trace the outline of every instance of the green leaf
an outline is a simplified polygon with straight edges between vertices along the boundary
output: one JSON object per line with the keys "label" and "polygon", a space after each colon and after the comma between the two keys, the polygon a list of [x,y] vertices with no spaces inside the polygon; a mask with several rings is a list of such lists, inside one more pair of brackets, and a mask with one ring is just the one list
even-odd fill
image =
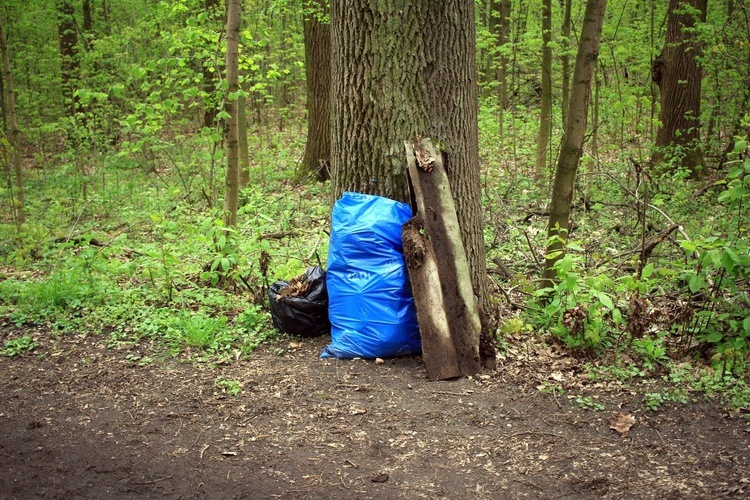
{"label": "green leaf", "polygon": [[719,332],[712,332],[712,333],[706,336],[706,341],[712,343],[717,343],[721,341],[723,337],[723,334]]}
{"label": "green leaf", "polygon": [[576,275],[572,273],[567,275],[564,284],[565,282],[565,287],[568,291],[572,291],[576,288],[577,282],[577,275]]}
{"label": "green leaf", "polygon": [[743,329],[749,336],[750,334],[750,315],[743,320]]}
{"label": "green leaf", "polygon": [[597,292],[596,296],[602,304],[606,307],[611,310],[614,309],[614,305],[612,300],[606,293],[602,292]]}
{"label": "green leaf", "polygon": [[724,251],[721,258],[721,263],[728,273],[731,273],[736,265],[740,262],[740,259],[736,252],[734,252],[730,247],[725,247]]}
{"label": "green leaf", "polygon": [[641,279],[647,279],[652,275],[654,271],[654,267],[653,263],[649,263],[643,268],[641,277],[643,278]]}
{"label": "green leaf", "polygon": [[689,252],[693,252],[697,249],[697,245],[693,242],[691,241],[683,240],[679,242],[682,248]]}
{"label": "green leaf", "polygon": [[740,176],[743,172],[743,168],[741,167],[734,167],[728,172],[727,177],[734,179]]}
{"label": "green leaf", "polygon": [[622,314],[619,309],[615,308],[613,309],[612,310],[612,315],[614,323],[618,325],[623,323],[623,319]]}
{"label": "green leaf", "polygon": [[701,276],[697,275],[692,275],[689,280],[689,288],[692,293],[695,293],[699,290],[705,286],[705,282]]}

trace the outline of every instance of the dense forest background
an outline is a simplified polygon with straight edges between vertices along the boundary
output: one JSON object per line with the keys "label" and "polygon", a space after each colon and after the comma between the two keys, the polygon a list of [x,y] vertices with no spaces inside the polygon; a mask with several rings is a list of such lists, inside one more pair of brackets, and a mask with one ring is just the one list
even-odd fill
{"label": "dense forest background", "polygon": [[[149,344],[154,353],[134,360],[146,364],[162,356],[187,356],[203,360],[238,359],[273,335],[265,305],[268,283],[300,274],[308,265],[325,264],[332,194],[326,146],[305,137],[325,137],[324,110],[316,109],[314,72],[324,77],[328,15],[324,4],[300,0],[244,0],[239,43],[239,90],[231,92],[226,77],[226,10],[219,0],[5,1],[0,10],[7,66],[2,79],[3,134],[0,144],[5,179],[0,189],[0,309],[14,325],[47,325],[51,334],[82,331],[105,337],[108,345]],[[748,407],[750,390],[743,380],[750,343],[750,262],[747,188],[750,170],[746,137],[750,121],[750,19],[744,1],[609,0],[591,88],[585,142],[576,178],[566,255],[555,263],[553,281],[543,280],[552,181],[563,137],[572,74],[586,1],[476,1],[476,18],[483,226],[492,305],[499,325],[493,335],[501,354],[515,339],[535,334],[544,342],[560,342],[592,362],[591,371],[619,379],[680,373],[694,386],[726,393],[735,407]],[[698,103],[687,112],[688,124],[659,142],[669,114],[687,116],[661,98],[675,48],[688,46],[697,72],[676,86],[698,83]],[[240,185],[237,221],[224,218],[227,102],[239,103]],[[34,349],[35,338],[28,334],[7,339],[4,353],[13,355]],[[668,29],[676,11],[681,22],[675,32]]]}

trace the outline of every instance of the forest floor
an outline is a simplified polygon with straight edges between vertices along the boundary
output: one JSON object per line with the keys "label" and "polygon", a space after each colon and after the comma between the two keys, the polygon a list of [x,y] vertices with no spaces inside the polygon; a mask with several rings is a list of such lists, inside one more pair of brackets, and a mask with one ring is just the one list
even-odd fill
{"label": "forest floor", "polygon": [[[450,381],[428,382],[420,357],[389,359],[381,364],[363,360],[322,360],[318,357],[329,338],[278,341],[261,346],[248,358],[221,365],[169,358],[150,361],[151,354],[139,345],[107,345],[104,337],[66,335],[51,339],[47,331],[34,352],[0,360],[0,498],[349,498],[695,498],[744,497],[750,494],[750,427],[745,419],[700,396],[687,404],[663,403],[655,412],[642,406],[643,388],[586,381],[579,372],[580,362],[562,351],[535,341],[508,347],[494,372]],[[630,411],[636,422],[625,435],[610,428],[611,415]],[[217,377],[242,383],[243,390],[234,397],[216,385]],[[568,388],[563,392],[539,391],[545,379]],[[7,325],[0,332],[0,340],[20,334]]]}

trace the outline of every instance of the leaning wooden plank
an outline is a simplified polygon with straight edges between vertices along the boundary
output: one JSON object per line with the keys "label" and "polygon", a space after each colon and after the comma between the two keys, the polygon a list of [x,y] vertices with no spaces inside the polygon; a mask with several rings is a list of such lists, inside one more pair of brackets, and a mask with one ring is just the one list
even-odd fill
{"label": "leaning wooden plank", "polygon": [[461,236],[452,195],[440,152],[428,138],[412,144],[406,143],[408,173],[416,215],[405,227],[403,236],[405,253],[416,304],[422,339],[423,355],[429,378],[434,380],[478,373],[481,369],[479,342],[481,323],[478,307],[471,283],[469,268]]}

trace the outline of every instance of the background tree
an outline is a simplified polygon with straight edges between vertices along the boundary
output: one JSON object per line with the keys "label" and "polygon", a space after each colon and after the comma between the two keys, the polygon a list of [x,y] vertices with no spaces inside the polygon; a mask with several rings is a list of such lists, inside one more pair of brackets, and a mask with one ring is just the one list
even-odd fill
{"label": "background tree", "polygon": [[239,163],[238,152],[239,148],[238,129],[238,119],[237,106],[239,90],[239,48],[241,13],[241,0],[228,0],[227,5],[226,73],[229,93],[226,98],[226,111],[229,116],[227,120],[226,155],[226,187],[224,207],[225,213],[225,221],[227,226],[237,226],[237,220],[239,185]]}
{"label": "background tree", "polygon": [[562,34],[561,47],[562,76],[561,107],[561,113],[563,126],[565,126],[569,104],[570,81],[570,56],[569,52],[571,44],[571,18],[572,0],[559,0],[563,11],[563,20],[561,30]]}
{"label": "background tree", "polygon": [[330,176],[330,152],[331,144],[330,121],[331,58],[330,28],[327,1],[314,0],[307,2],[303,14],[307,100],[307,138],[304,155],[298,171],[299,175],[313,174],[320,181],[326,181]]}
{"label": "background tree", "polygon": [[697,21],[706,22],[707,0],[670,0],[665,45],[660,55],[655,59],[653,67],[653,78],[660,90],[661,109],[659,117],[661,123],[656,136],[654,162],[672,160],[674,166],[688,169],[694,175],[701,169],[703,162],[700,139],[701,70],[698,63],[700,48],[695,27]]}
{"label": "background tree", "polygon": [[80,63],[78,55],[78,32],[75,17],[75,9],[72,3],[67,0],[57,0],[58,18],[58,31],[59,49],[61,60],[61,68],[63,97],[67,108],[67,112],[69,116],[74,116],[76,112],[78,99],[75,93],[80,67]]}
{"label": "background tree", "polygon": [[4,102],[7,106],[9,129],[9,135],[14,176],[15,176],[15,199],[12,204],[12,208],[14,213],[16,222],[19,227],[25,223],[24,193],[23,186],[23,175],[21,161],[21,147],[20,132],[18,125],[13,84],[13,78],[2,19],[0,16],[0,55],[2,56],[3,68],[3,88],[5,92],[5,97]]}
{"label": "background tree", "polygon": [[535,173],[537,182],[541,183],[546,174],[547,160],[551,130],[552,106],[552,16],[551,0],[542,0],[542,49],[541,72],[541,102],[540,109],[539,130],[537,139]]}
{"label": "background tree", "polygon": [[596,65],[599,49],[599,42],[607,0],[588,0],[585,13],[574,71],[568,119],[565,125],[565,133],[554,179],[551,201],[543,286],[550,286],[557,273],[554,264],[564,256],[566,242],[568,238],[570,210],[578,165],[581,156],[587,123],[592,74]]}
{"label": "background tree", "polygon": [[346,190],[380,195],[403,201],[407,200],[404,142],[421,134],[442,143],[451,190],[453,194],[476,295],[488,313],[489,308],[481,209],[481,189],[478,164],[477,109],[474,3],[454,0],[436,3],[425,0],[410,2],[362,0],[356,2],[336,0],[331,2],[332,53],[339,55],[332,60],[332,148],[331,152],[333,195],[337,197]]}
{"label": "background tree", "polygon": [[490,0],[490,31],[496,38],[497,47],[495,51],[499,54],[496,58],[497,97],[499,110],[498,113],[498,137],[502,145],[505,135],[505,111],[508,105],[508,65],[507,46],[509,42],[510,24],[510,17],[512,8],[512,4],[511,0]]}

